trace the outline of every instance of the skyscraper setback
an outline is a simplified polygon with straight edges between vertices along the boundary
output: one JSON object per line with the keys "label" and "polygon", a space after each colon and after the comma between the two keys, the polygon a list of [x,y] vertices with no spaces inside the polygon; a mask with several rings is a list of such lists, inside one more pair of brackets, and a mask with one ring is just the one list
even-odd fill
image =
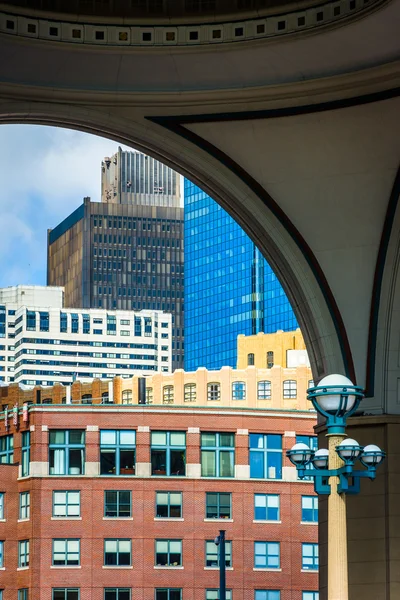
{"label": "skyscraper setback", "polygon": [[115,155],[102,162],[102,202],[91,202],[90,198],[85,198],[84,203],[56,227],[48,232],[48,257],[47,284],[65,287],[65,307],[135,310],[147,309],[162,310],[172,313],[172,369],[183,367],[183,293],[184,286],[183,247],[183,210],[180,206],[179,187],[179,175],[164,165],[138,152],[125,152],[120,149]]}

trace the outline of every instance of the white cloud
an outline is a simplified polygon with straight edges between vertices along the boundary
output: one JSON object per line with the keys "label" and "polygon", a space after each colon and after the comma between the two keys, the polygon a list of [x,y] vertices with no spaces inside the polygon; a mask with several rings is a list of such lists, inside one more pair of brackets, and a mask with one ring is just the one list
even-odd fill
{"label": "white cloud", "polygon": [[0,218],[2,233],[0,240],[0,286],[28,283],[45,283],[47,230],[55,226],[80,204],[84,196],[89,196],[95,201],[100,201],[100,184],[101,160],[115,152],[118,146],[115,142],[91,135],[67,129],[27,125],[1,125],[0,130]]}

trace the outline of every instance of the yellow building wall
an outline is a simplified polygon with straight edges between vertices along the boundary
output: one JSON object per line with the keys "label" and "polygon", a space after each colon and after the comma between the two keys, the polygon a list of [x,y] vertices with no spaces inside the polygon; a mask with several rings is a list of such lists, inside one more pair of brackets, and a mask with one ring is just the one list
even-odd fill
{"label": "yellow building wall", "polygon": [[283,367],[287,366],[286,358],[288,350],[306,350],[305,342],[299,328],[295,330],[287,332],[281,331],[269,334],[263,333],[259,333],[255,335],[247,336],[240,334],[237,339],[237,369],[245,369],[248,365],[248,354],[254,354],[254,366],[260,369],[267,368],[267,352],[273,352],[274,360],[274,365],[278,365]]}

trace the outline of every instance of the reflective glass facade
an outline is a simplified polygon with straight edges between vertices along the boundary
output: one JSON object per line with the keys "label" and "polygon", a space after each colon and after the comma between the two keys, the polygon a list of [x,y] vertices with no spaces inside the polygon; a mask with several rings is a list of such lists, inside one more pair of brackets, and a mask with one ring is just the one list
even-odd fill
{"label": "reflective glass facade", "polygon": [[185,286],[185,371],[192,371],[201,366],[210,369],[218,369],[224,366],[236,367],[237,353],[237,334],[251,335],[263,331],[271,334],[279,329],[292,330],[299,327],[289,302],[273,271],[250,239],[237,223],[213,200],[185,178],[184,186]]}

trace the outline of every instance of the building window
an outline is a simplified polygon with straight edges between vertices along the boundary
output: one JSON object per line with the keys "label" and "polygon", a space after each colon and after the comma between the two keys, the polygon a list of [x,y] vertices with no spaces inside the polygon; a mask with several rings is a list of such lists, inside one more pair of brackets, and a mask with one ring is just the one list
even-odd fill
{"label": "building window", "polygon": [[58,490],[53,492],[53,507],[52,511],[53,517],[80,517],[80,491]]}
{"label": "building window", "polygon": [[163,404],[172,404],[174,401],[174,386],[170,385],[165,385],[167,386],[163,386],[163,395],[162,400],[163,398]]}
{"label": "building window", "polygon": [[308,388],[310,388],[314,387],[315,383],[314,385],[314,380],[309,380],[308,383]]}
{"label": "building window", "polygon": [[119,491],[113,490],[106,490],[104,493],[104,517],[123,518],[127,518],[131,517],[132,513],[131,508],[131,491],[127,491],[123,490]]}
{"label": "building window", "polygon": [[29,567],[29,540],[23,540],[18,542],[18,567],[20,568],[24,568]]}
{"label": "building window", "polygon": [[182,518],[182,492],[156,492],[156,518]]}
{"label": "building window", "polygon": [[266,364],[267,368],[272,368],[274,365],[274,352],[272,351],[268,351],[266,357]]}
{"label": "building window", "polygon": [[301,503],[302,509],[301,522],[313,522],[318,523],[318,496],[302,496]]}
{"label": "building window", "polygon": [[152,404],[153,402],[153,388],[151,387],[146,387],[146,404]]}
{"label": "building window", "polygon": [[182,600],[182,590],[177,588],[159,588],[155,589],[155,600]]}
{"label": "building window", "polygon": [[84,314],[82,315],[83,321],[83,333],[86,334],[90,334],[90,315],[88,314]]}
{"label": "building window", "polygon": [[280,542],[255,542],[254,547],[254,562],[255,568],[280,569]]}
{"label": "building window", "polygon": [[250,477],[264,479],[282,479],[282,436],[275,434],[249,434],[250,452]]}
{"label": "building window", "polygon": [[49,313],[47,312],[39,312],[39,327],[41,332],[48,332],[49,330]]}
{"label": "building window", "polygon": [[319,600],[319,592],[317,591],[303,591],[302,594],[302,600]]}
{"label": "building window", "polygon": [[72,313],[71,316],[71,332],[74,333],[78,333],[79,331],[79,315],[74,313]]}
{"label": "building window", "polygon": [[84,430],[51,430],[49,437],[49,459],[50,475],[82,475],[84,472],[85,450],[85,434]]}
{"label": "building window", "polygon": [[279,495],[271,494],[254,494],[254,520],[267,521],[280,521],[280,499]]}
{"label": "building window", "polygon": [[[207,589],[206,592],[206,600],[219,600],[219,589]],[[232,590],[228,589],[226,589],[226,600],[232,600]]]}
{"label": "building window", "polygon": [[[303,443],[310,447],[315,452],[318,448],[318,440],[317,436],[297,435],[296,436],[296,443]],[[308,469],[312,469],[313,467],[312,463],[308,463],[305,467],[306,471]],[[312,476],[306,476],[301,480],[305,481],[308,480],[308,481],[312,480]]]}
{"label": "building window", "polygon": [[246,386],[245,382],[237,381],[232,383],[232,399],[235,400],[245,400],[246,398]]}
{"label": "building window", "polygon": [[4,541],[0,541],[0,568],[3,568],[4,566]]}
{"label": "building window", "polygon": [[104,588],[104,600],[130,600],[131,596],[131,588]]}
{"label": "building window", "polygon": [[255,362],[255,360],[254,353],[249,353],[247,356],[247,365],[250,366],[254,366]]}
{"label": "building window", "polygon": [[207,400],[212,401],[219,401],[221,397],[220,384],[218,383],[209,383],[207,387]]}
{"label": "building window", "polygon": [[155,540],[155,562],[156,566],[167,566],[171,567],[176,566],[182,566],[182,540]]}
{"label": "building window", "polygon": [[14,460],[14,442],[13,435],[8,435],[0,437],[0,464],[12,464]]}
{"label": "building window", "polygon": [[100,475],[135,475],[135,430],[101,430],[100,435]]}
{"label": "building window", "polygon": [[234,449],[234,434],[228,433],[201,433],[201,475],[204,477],[234,477],[235,452]]}
{"label": "building window", "polygon": [[283,398],[288,399],[293,399],[297,397],[297,381],[295,380],[285,380],[283,383]]}
{"label": "building window", "polygon": [[28,600],[29,597],[28,590],[27,588],[23,588],[18,590],[18,600]]}
{"label": "building window", "polygon": [[65,313],[60,313],[60,332],[65,333],[67,332],[67,314]]}
{"label": "building window", "polygon": [[124,390],[122,393],[122,404],[132,404],[132,390]]}
{"label": "building window", "polygon": [[280,600],[281,596],[280,595],[280,591],[278,590],[255,590],[255,600]]}
{"label": "building window", "polygon": [[5,516],[4,509],[4,500],[5,496],[4,492],[0,492],[0,520],[4,520]]}
{"label": "building window", "polygon": [[53,539],[53,559],[52,564],[55,566],[80,566],[80,539]]}
{"label": "building window", "polygon": [[195,402],[196,400],[196,384],[192,383],[190,383],[184,385],[184,402]]}
{"label": "building window", "polygon": [[79,588],[53,588],[52,593],[52,600],[79,600]]}
{"label": "building window", "polygon": [[109,392],[108,391],[102,393],[102,404],[109,404],[113,403],[111,399],[111,402],[110,399]]}
{"label": "building window", "polygon": [[184,432],[175,432],[155,431],[151,433],[151,455],[152,475],[159,476],[185,476],[186,451],[186,436]]}
{"label": "building window", "polygon": [[[205,552],[206,556],[205,563],[207,567],[219,568],[219,547],[215,544],[214,540],[207,540],[205,543]],[[226,567],[232,567],[232,541],[225,541],[225,563]]]}
{"label": "building window", "polygon": [[318,570],[319,563],[318,550],[318,544],[311,543],[302,543],[302,570]]}
{"label": "building window", "polygon": [[231,493],[206,492],[206,519],[232,519],[231,498]]}
{"label": "building window", "polygon": [[265,380],[261,381],[259,381],[257,385],[257,398],[262,400],[271,398],[271,381]]}
{"label": "building window", "polygon": [[131,566],[131,539],[104,539],[104,566]]}
{"label": "building window", "polygon": [[86,394],[82,395],[82,404],[92,404],[92,395],[90,394]]}
{"label": "building window", "polygon": [[36,312],[34,311],[28,311],[27,309],[26,314],[26,326],[28,331],[35,331],[36,329]]}
{"label": "building window", "polygon": [[30,518],[30,493],[31,492],[27,491],[25,492],[21,492],[19,495],[19,519],[21,519],[26,520]]}

